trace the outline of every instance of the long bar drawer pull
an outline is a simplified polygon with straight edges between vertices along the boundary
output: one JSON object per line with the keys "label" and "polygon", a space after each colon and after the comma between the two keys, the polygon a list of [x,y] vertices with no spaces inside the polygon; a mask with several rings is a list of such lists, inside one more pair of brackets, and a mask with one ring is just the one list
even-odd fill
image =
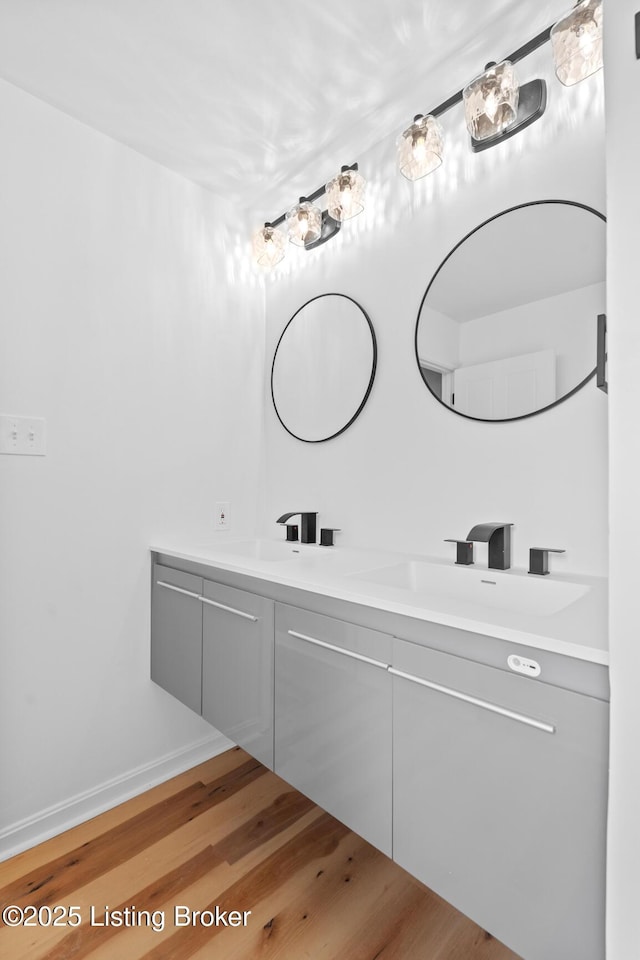
{"label": "long bar drawer pull", "polygon": [[257,617],[240,610],[209,599],[203,596],[198,597],[202,602],[246,619],[257,622],[258,618]]}
{"label": "long bar drawer pull", "polygon": [[389,673],[400,678],[405,679],[489,711],[512,719],[550,734],[555,734],[555,727],[552,725],[474,697],[453,689],[403,672],[390,666]]}
{"label": "long bar drawer pull", "polygon": [[383,662],[352,651],[346,650],[340,647],[318,639],[290,630],[286,631],[290,636],[335,652],[385,670],[389,670],[389,665]]}
{"label": "long bar drawer pull", "polygon": [[200,594],[171,584],[163,581],[156,581],[156,585],[173,591],[196,599],[200,599]]}

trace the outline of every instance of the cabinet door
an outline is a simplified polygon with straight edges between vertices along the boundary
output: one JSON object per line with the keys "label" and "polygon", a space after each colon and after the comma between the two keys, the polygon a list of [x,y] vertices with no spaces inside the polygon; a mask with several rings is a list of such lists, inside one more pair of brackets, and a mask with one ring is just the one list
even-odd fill
{"label": "cabinet door", "polygon": [[391,681],[386,668],[391,650],[391,638],[384,634],[277,603],[276,610],[275,772],[389,856],[391,852]]}
{"label": "cabinet door", "polygon": [[393,669],[394,697],[394,860],[527,960],[604,960],[604,899],[608,705],[602,701],[404,642],[395,640]]}
{"label": "cabinet door", "polygon": [[205,580],[203,591],[203,718],[268,767],[273,768],[273,601],[256,595]]}
{"label": "cabinet door", "polygon": [[151,679],[197,713],[201,714],[202,618],[202,605],[200,601],[202,582],[201,578],[155,564],[153,570],[151,622]]}

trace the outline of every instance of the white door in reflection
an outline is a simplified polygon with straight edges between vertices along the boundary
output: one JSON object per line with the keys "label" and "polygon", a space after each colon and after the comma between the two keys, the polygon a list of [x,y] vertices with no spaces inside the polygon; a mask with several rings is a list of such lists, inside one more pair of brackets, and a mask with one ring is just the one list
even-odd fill
{"label": "white door in reflection", "polygon": [[518,356],[456,368],[453,374],[454,396],[452,405],[458,412],[480,418],[493,420],[510,419],[524,415],[533,410],[545,407],[556,401],[556,358],[554,349],[547,349]]}

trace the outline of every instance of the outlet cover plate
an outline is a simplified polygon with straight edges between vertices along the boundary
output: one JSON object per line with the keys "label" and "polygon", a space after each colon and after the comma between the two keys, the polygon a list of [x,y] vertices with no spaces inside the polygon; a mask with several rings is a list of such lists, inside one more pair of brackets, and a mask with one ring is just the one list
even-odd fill
{"label": "outlet cover plate", "polygon": [[228,501],[221,501],[216,502],[215,515],[215,530],[226,530],[230,528],[230,513],[231,503]]}

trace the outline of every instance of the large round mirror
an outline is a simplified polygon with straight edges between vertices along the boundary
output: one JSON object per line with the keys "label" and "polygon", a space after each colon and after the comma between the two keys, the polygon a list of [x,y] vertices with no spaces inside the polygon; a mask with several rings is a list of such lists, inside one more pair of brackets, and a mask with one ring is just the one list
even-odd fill
{"label": "large round mirror", "polygon": [[375,334],[369,317],[358,303],[347,295],[328,293],[314,298],[306,303],[291,317],[280,338],[273,359],[271,382],[273,402],[277,415],[285,429],[296,438],[308,442],[321,442],[332,438],[346,430],[362,410],[371,390],[375,374],[377,354]]}
{"label": "large round mirror", "polygon": [[437,269],[422,300],[416,326],[415,348],[422,379],[435,397],[454,412],[476,420],[503,421],[530,416],[561,402],[586,383],[596,372],[597,315],[605,313],[605,217],[596,210],[573,201],[537,201],[510,208],[478,226],[454,247]]}

